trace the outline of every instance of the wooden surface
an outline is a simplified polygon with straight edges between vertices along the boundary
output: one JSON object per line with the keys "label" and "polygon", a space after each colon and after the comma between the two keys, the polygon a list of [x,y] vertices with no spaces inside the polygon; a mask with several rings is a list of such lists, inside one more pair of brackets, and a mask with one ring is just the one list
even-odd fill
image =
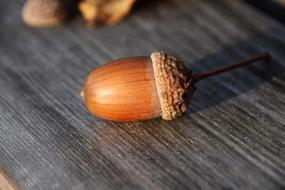
{"label": "wooden surface", "polygon": [[[285,189],[285,27],[242,1],[216,0],[181,0],[147,1],[140,4],[126,21],[113,28],[100,27],[95,30],[85,29],[80,18],[64,26],[53,29],[36,29],[25,26],[20,19],[20,10],[25,0],[0,1],[0,166],[21,189],[35,190],[136,189],[228,189]],[[260,63],[203,81],[199,84],[191,108],[181,118],[169,122],[158,119],[145,122],[119,123],[101,120],[89,114],[84,106],[79,94],[86,76],[91,70],[112,59],[138,55],[148,55],[155,50],[165,50],[173,53],[182,59],[195,71],[204,71],[235,62],[259,51],[269,51],[273,57],[271,64]]]}
{"label": "wooden surface", "polygon": [[279,21],[283,22],[284,25],[285,23],[285,0],[244,0],[247,2],[251,4],[255,7],[259,9],[268,15]]}

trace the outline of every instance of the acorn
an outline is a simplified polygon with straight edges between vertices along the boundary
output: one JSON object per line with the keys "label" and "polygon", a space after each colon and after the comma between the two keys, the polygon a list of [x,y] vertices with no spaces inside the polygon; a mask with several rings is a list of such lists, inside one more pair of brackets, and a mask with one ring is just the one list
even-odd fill
{"label": "acorn", "polygon": [[197,74],[192,74],[192,71],[185,66],[182,61],[170,54],[162,52],[153,52],[150,57],[145,56],[137,57],[133,57],[115,60],[96,69],[88,76],[84,84],[82,95],[86,106],[91,113],[101,118],[114,121],[138,121],[147,120],[160,117],[165,120],[171,120],[176,118],[186,111],[191,102],[191,99],[196,89],[195,84],[201,80],[241,66],[247,65],[259,60],[269,60],[270,56],[268,53],[261,53],[239,63],[217,69],[209,72]]}
{"label": "acorn", "polygon": [[66,18],[68,14],[66,8],[66,1],[60,0],[28,0],[25,4],[22,11],[22,17],[24,22],[28,25],[35,27],[53,27],[58,25],[62,23]]}

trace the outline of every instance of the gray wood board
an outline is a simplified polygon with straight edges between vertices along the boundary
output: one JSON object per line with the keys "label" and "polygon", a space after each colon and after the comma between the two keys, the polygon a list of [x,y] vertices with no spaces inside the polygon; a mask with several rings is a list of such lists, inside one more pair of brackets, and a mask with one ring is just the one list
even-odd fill
{"label": "gray wood board", "polygon": [[[94,30],[84,29],[82,20],[77,19],[55,29],[35,29],[24,25],[21,20],[21,8],[25,1],[0,1],[0,165],[21,189],[32,190],[134,189],[284,189],[285,183],[285,27],[242,1],[182,0],[147,1],[139,5],[125,21],[114,27],[99,27]],[[137,55],[147,55],[156,50],[164,50],[172,53],[184,60],[186,65],[197,73],[235,62],[260,51],[269,51],[273,58],[270,64],[260,63],[199,82],[191,108],[181,117],[172,121],[165,121],[158,119],[142,122],[119,123],[102,120],[88,113],[79,94],[86,76],[95,68],[113,59]]]}

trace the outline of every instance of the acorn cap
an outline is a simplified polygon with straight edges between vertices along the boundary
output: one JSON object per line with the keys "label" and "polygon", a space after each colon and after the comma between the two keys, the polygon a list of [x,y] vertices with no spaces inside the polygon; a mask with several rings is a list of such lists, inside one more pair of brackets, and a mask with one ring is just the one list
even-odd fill
{"label": "acorn cap", "polygon": [[24,22],[29,25],[35,27],[51,27],[59,25],[65,18],[67,14],[60,0],[28,0],[24,6],[23,8],[22,15]]}
{"label": "acorn cap", "polygon": [[184,112],[185,112],[187,108],[191,103],[191,99],[195,91],[194,80],[192,80],[192,71],[185,66],[181,61],[177,59],[173,56],[167,53],[161,52],[155,52],[151,54],[151,58],[153,65],[154,75],[155,77],[158,94],[161,107],[161,115],[163,119],[167,120],[171,120],[179,116]]}

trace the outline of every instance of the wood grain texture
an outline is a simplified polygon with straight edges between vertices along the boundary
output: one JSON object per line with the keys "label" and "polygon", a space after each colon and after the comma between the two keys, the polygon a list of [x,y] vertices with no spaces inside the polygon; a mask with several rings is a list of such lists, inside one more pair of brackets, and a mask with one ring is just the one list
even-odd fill
{"label": "wood grain texture", "polygon": [[[82,21],[77,20],[59,28],[42,30],[26,27],[21,20],[21,8],[25,1],[0,1],[0,164],[23,190],[81,190],[101,189],[105,190],[120,189],[161,189],[165,190],[196,189],[285,189],[285,35],[285,27],[242,1],[212,0],[181,0],[147,1],[140,4],[132,14],[122,23],[112,28],[100,27],[95,30],[86,30]],[[145,122],[119,123],[102,120],[88,113],[79,94],[86,76],[95,68],[113,59],[139,55],[147,55],[156,50],[163,50],[171,52],[185,61],[186,65],[195,72],[205,71],[238,61],[260,51],[269,51],[273,58],[271,64],[257,64],[202,81],[197,85],[198,89],[192,101],[192,107],[181,118],[169,122],[158,119]]]}

